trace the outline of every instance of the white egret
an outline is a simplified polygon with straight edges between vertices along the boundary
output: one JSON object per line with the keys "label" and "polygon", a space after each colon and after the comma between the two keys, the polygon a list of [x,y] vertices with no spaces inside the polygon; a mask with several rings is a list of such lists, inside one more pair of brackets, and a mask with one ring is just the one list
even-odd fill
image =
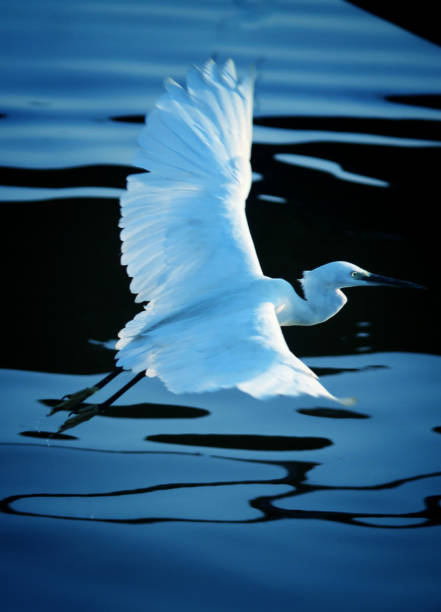
{"label": "white egret", "polygon": [[[245,214],[245,202],[251,186],[250,156],[252,132],[253,76],[239,80],[232,59],[220,66],[210,59],[203,67],[189,70],[184,88],[170,78],[165,83],[166,92],[149,114],[139,139],[140,151],[134,164],[150,172],[129,176],[126,191],[121,199],[122,264],[126,266],[137,302],[149,302],[119,334],[116,358],[118,368],[97,385],[68,397],[54,409],[72,408],[123,370],[132,370],[137,376],[102,406],[106,406],[144,375],[157,376],[175,393],[202,392],[235,387],[259,399],[278,395],[297,396],[302,394],[337,399],[322,386],[315,374],[289,350],[281,331],[281,325],[314,325],[327,320],[339,311],[348,300],[340,289],[348,287],[382,285],[419,288],[415,284],[372,274],[353,264],[337,260],[304,273],[301,281],[305,298],[301,297],[287,281],[263,276],[250,234]],[[90,417],[74,417],[75,423]]]}

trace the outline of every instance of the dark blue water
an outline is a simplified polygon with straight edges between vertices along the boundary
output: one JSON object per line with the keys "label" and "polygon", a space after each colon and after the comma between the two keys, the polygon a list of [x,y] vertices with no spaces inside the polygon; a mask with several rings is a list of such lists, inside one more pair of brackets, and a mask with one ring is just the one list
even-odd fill
{"label": "dark blue water", "polygon": [[[0,520],[2,608],[6,610],[182,610],[194,612],[286,610],[436,611],[440,607],[441,384],[438,222],[441,127],[441,50],[436,44],[338,0],[257,2],[177,1],[35,2],[27,0],[1,7],[0,192],[4,248],[2,351],[0,429]],[[348,307],[323,326],[285,331],[290,348],[313,368],[333,394],[358,398],[350,409],[308,399],[257,401],[237,391],[181,396],[170,395],[156,379],[140,382],[103,415],[57,436],[56,432],[66,415],[45,416],[57,398],[94,382],[112,367],[112,343],[118,330],[136,311],[124,271],[119,265],[118,198],[131,167],[139,124],[162,90],[163,77],[183,78],[188,67],[211,56],[233,57],[242,70],[254,62],[258,72],[253,158],[255,179],[246,212],[265,273],[295,281],[303,270],[341,258],[376,272],[425,284],[429,291],[352,290]],[[103,400],[119,386],[116,381],[96,398]]]}

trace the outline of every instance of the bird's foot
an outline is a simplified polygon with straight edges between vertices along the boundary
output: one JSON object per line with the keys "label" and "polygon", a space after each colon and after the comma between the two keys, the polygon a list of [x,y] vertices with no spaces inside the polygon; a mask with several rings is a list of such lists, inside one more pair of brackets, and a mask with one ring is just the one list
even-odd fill
{"label": "bird's foot", "polygon": [[95,393],[100,388],[93,386],[91,387],[85,388],[75,393],[65,396],[60,402],[53,406],[51,411],[47,416],[51,416],[57,412],[63,410],[67,410],[71,411],[78,407],[83,401]]}
{"label": "bird's foot", "polygon": [[77,425],[88,420],[89,420],[101,412],[100,405],[94,405],[92,404],[78,409],[67,419],[64,422],[58,429],[57,433],[61,433],[76,426]]}

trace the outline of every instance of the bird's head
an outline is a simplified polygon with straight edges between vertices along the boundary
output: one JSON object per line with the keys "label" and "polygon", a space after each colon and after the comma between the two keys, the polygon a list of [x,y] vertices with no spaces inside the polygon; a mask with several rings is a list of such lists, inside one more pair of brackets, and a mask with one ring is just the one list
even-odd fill
{"label": "bird's head", "polygon": [[417,289],[424,289],[425,287],[412,282],[400,280],[372,273],[365,270],[353,264],[342,261],[335,261],[316,268],[311,271],[304,272],[304,277],[303,281],[309,283],[319,283],[330,288],[335,289],[362,286],[386,286]]}

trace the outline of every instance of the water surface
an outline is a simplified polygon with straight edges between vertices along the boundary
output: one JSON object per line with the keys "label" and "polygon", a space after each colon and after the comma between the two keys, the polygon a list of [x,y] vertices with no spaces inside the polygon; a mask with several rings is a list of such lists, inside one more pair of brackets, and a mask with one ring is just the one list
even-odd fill
{"label": "water surface", "polygon": [[[179,610],[375,610],[439,610],[441,452],[438,231],[433,212],[439,198],[441,51],[437,45],[348,3],[332,0],[259,2],[175,1],[38,2],[24,1],[3,7],[0,117],[0,194],[6,254],[3,301],[7,315],[2,336],[0,521],[4,609]],[[212,56],[233,57],[242,71],[253,63],[257,70],[255,131],[252,158],[255,180],[246,209],[264,272],[294,282],[303,270],[340,258],[374,271],[424,284],[429,291],[351,290],[349,305],[331,321],[312,329],[289,328],[285,335],[292,350],[314,368],[334,395],[358,399],[351,409],[309,399],[257,401],[237,391],[181,396],[170,395],[157,380],[143,380],[103,415],[63,434],[55,434],[66,414],[45,417],[56,398],[94,382],[113,366],[110,347],[119,329],[136,311],[125,274],[119,264],[118,197],[130,172],[141,121],[161,92],[163,77],[183,78],[188,66]]]}

